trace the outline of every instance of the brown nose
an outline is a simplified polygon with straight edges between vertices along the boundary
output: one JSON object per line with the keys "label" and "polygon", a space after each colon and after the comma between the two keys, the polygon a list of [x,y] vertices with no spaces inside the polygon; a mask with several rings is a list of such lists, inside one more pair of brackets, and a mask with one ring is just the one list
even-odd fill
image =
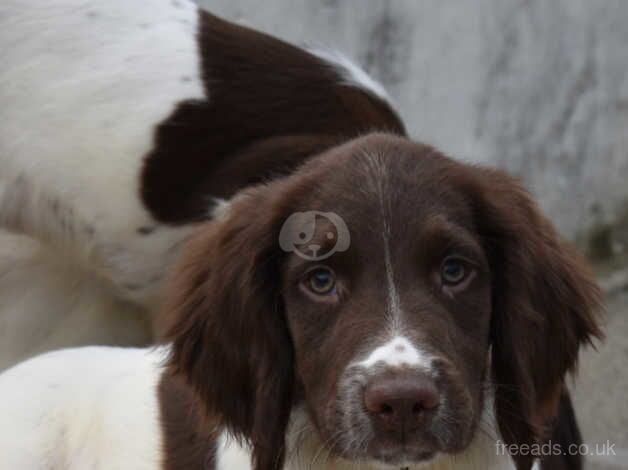
{"label": "brown nose", "polygon": [[377,423],[387,429],[402,432],[415,429],[419,422],[419,418],[427,411],[433,410],[439,405],[440,399],[435,383],[431,378],[419,374],[410,376],[383,378],[372,380],[367,386],[364,393],[364,401],[367,410]]}

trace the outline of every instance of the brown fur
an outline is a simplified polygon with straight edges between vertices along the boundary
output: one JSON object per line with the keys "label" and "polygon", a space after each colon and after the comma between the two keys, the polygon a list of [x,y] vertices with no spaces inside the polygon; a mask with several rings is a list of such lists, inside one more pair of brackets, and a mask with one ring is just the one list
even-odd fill
{"label": "brown fur", "polygon": [[163,459],[162,466],[163,470],[173,470],[194,469],[213,470],[215,466],[216,442],[216,427],[199,413],[197,399],[190,388],[185,384],[181,377],[176,377],[164,372],[161,378],[157,391],[161,408],[160,413],[164,440]]}
{"label": "brown fur", "polygon": [[[247,218],[252,212],[252,207],[239,217],[235,217],[227,228],[220,225],[208,227],[192,242],[181,268],[167,311],[173,312],[179,319],[168,335],[173,341],[173,371],[183,374],[200,396],[208,414],[220,417],[220,423],[238,435],[247,437],[254,446],[256,467],[260,469],[280,468],[285,429],[290,409],[284,405],[292,400],[290,387],[285,385],[292,382],[292,363],[290,342],[280,310],[279,299],[273,296],[274,288],[268,284],[278,276],[272,259],[245,242],[247,235],[256,239],[259,228],[271,223],[261,214],[253,220]],[[268,246],[270,240],[257,239],[260,248]],[[214,260],[210,263],[198,263],[199,259]],[[226,263],[227,258],[244,262]],[[268,230],[267,238],[272,236],[273,231]]]}

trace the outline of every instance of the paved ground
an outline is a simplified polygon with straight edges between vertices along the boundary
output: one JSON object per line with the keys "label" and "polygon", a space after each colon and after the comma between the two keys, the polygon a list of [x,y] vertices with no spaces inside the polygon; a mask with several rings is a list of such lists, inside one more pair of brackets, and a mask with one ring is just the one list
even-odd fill
{"label": "paved ground", "polygon": [[613,444],[616,455],[608,455],[590,456],[586,469],[597,470],[605,470],[628,469],[628,290],[611,295],[607,300],[608,313],[607,320],[607,338],[597,351],[586,351],[581,358],[580,372],[575,389],[576,407],[585,441],[590,444],[590,451],[596,453],[596,443],[602,452],[602,444],[608,441]]}

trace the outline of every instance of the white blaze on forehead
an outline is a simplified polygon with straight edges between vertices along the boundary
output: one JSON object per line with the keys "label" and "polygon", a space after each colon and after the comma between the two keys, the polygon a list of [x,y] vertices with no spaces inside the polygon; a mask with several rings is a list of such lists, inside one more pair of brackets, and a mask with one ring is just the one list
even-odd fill
{"label": "white blaze on forehead", "polygon": [[409,366],[429,368],[431,365],[431,357],[418,349],[406,338],[402,336],[397,336],[386,343],[373,350],[366,359],[358,363],[359,366],[369,368],[379,363],[383,363],[392,367],[400,367],[405,365]]}
{"label": "white blaze on forehead", "polygon": [[392,202],[388,196],[390,193],[389,189],[388,172],[386,165],[381,156],[365,153],[365,162],[371,178],[371,184],[377,195],[380,211],[381,229],[387,289],[388,304],[386,314],[388,321],[387,327],[391,335],[396,336],[403,330],[401,318],[402,314],[400,298],[395,282],[391,251],[391,242],[392,236],[391,232],[392,206]]}
{"label": "white blaze on forehead", "polygon": [[390,325],[391,331],[396,332],[401,329],[400,321],[401,311],[401,307],[399,295],[394,279],[393,267],[391,259],[390,248],[389,227],[385,224],[384,237],[384,253],[388,295],[388,312],[390,319]]}
{"label": "white blaze on forehead", "polygon": [[382,221],[382,237],[384,252],[384,258],[388,291],[388,315],[390,319],[390,328],[393,333],[398,332],[401,328],[400,315],[401,317],[401,308],[399,294],[394,279],[391,251],[391,213],[390,200],[386,200],[385,195],[388,190],[384,187],[387,182],[385,178],[386,174],[385,166],[381,160],[377,158],[375,166],[375,177],[377,180],[378,196],[380,208],[380,214]]}

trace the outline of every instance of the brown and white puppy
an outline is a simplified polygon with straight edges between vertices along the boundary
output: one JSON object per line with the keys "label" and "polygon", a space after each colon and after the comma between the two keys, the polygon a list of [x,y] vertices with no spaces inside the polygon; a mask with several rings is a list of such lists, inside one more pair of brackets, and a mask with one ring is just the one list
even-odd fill
{"label": "brown and white puppy", "polygon": [[[403,467],[443,455],[463,453],[483,431],[515,444],[531,444],[548,437],[561,399],[565,400],[564,375],[573,368],[579,347],[599,334],[594,314],[599,292],[576,255],[557,235],[519,184],[503,173],[457,163],[426,147],[382,133],[355,140],[319,156],[290,177],[239,195],[222,219],[192,242],[171,295],[167,312],[175,316],[171,365],[193,386],[210,416],[252,443],[257,468],[270,468],[282,459],[286,426],[295,406],[303,407],[318,438],[335,454],[351,461],[374,461]],[[283,251],[277,243],[281,228],[291,214],[309,211],[337,214],[350,230],[351,246],[320,261]],[[321,247],[338,243],[324,225],[311,239]],[[491,428],[486,419],[487,389],[494,397],[497,428]],[[515,456],[519,468],[529,468],[533,459],[529,456]]]}
{"label": "brown and white puppy", "polygon": [[[103,296],[124,299],[149,308],[157,303],[163,276],[183,245],[188,245],[165,308],[170,344],[155,350],[96,348],[60,351],[23,363],[0,376],[0,454],[7,468],[220,468],[292,468],[401,468],[530,468],[533,456],[504,454],[494,443],[529,444],[551,438],[565,445],[580,442],[563,380],[574,367],[579,347],[599,334],[594,314],[598,292],[576,255],[558,237],[520,186],[505,174],[457,163],[403,137],[405,130],[381,87],[344,58],[316,51],[309,52],[197,11],[190,2],[155,0],[151,7],[119,0],[106,3],[113,11],[94,11],[90,1],[66,0],[44,11],[35,0],[7,3],[13,13],[1,39],[22,24],[36,29],[32,37],[57,51],[40,64],[3,69],[3,83],[19,83],[12,94],[1,94],[3,108],[14,113],[0,132],[0,222],[4,228],[34,237],[103,283],[88,296],[93,305]],[[77,283],[69,279],[64,289],[50,289],[37,298],[36,312],[73,303]],[[577,468],[579,459],[561,456],[539,463],[547,468]],[[17,42],[8,60],[17,63],[33,55],[19,52],[31,39]],[[198,223],[213,213],[221,215],[186,243]],[[93,47],[93,37],[109,38],[117,47]],[[55,15],[73,27],[54,28],[49,19]],[[23,285],[48,281],[25,272]],[[49,269],[46,278],[57,278],[62,270]],[[90,60],[64,61],[75,53]],[[262,182],[268,183],[238,194],[240,189]],[[38,106],[54,95],[54,106]]]}
{"label": "brown and white puppy", "polygon": [[[595,314],[599,292],[577,255],[558,236],[519,184],[504,173],[455,162],[433,149],[390,134],[379,133],[352,140],[315,157],[291,175],[239,193],[212,223],[202,226],[187,247],[167,296],[168,345],[156,350],[93,349],[64,351],[32,360],[0,376],[2,454],[17,468],[29,468],[23,462],[44,457],[55,468],[85,468],[86,461],[112,468],[182,469],[187,468],[348,468],[357,463],[367,468],[531,469],[535,455],[500,453],[499,443],[530,445],[552,438],[565,447],[579,442],[562,440],[555,426],[573,418],[564,380],[575,365],[579,348],[600,334]],[[311,259],[279,242],[291,215],[310,212],[334,215],[347,226],[339,228],[331,217],[320,216],[313,231],[308,217],[299,218],[291,231],[323,255]],[[536,465],[541,468],[578,468],[579,462],[560,458]],[[19,441],[29,435],[28,451]]]}

